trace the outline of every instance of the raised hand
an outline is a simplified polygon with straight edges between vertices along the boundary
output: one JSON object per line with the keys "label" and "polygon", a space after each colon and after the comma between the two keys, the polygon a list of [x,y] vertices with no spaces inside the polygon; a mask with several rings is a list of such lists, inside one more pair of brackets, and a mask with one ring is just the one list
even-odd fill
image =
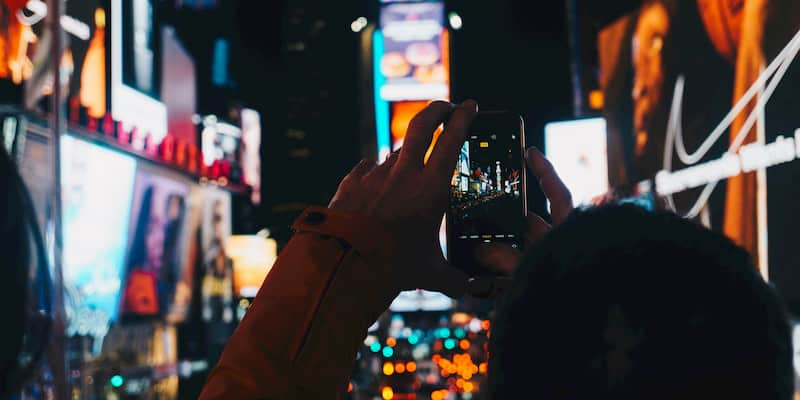
{"label": "raised hand", "polygon": [[[468,128],[477,113],[477,103],[469,100],[457,106],[451,103],[439,101],[433,102],[415,116],[409,124],[403,148],[381,165],[363,159],[343,180],[329,206],[333,209],[365,216],[380,222],[393,237],[391,263],[393,278],[398,290],[424,289],[442,292],[452,297],[459,297],[465,293],[468,276],[449,265],[442,255],[438,237],[441,220],[448,206],[449,191],[453,168],[466,137]],[[432,142],[435,130],[444,123],[446,127],[439,137],[427,163],[423,160]]]}

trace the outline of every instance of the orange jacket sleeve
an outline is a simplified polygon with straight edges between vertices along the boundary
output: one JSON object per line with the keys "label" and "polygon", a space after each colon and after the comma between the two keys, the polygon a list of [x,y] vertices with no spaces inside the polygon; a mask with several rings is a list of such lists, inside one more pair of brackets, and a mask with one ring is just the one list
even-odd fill
{"label": "orange jacket sleeve", "polygon": [[356,352],[369,327],[389,305],[398,292],[392,286],[390,273],[385,260],[388,241],[385,233],[373,221],[323,208],[310,208],[301,215],[292,227],[297,232],[278,258],[247,313],[228,343],[219,362],[212,372],[200,398],[204,400],[221,399],[335,399],[345,392],[355,360]]}

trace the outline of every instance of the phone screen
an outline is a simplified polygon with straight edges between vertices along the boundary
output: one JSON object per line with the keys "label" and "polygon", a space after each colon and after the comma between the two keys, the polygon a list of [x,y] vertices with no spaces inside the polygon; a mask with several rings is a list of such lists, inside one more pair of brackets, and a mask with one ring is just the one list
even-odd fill
{"label": "phone screen", "polygon": [[522,154],[524,133],[520,117],[507,113],[479,114],[473,123],[460,155],[452,177],[448,218],[448,258],[453,265],[474,276],[494,274],[480,266],[475,258],[477,248],[484,243],[501,242],[517,248],[521,246],[526,208],[525,185],[525,171]]}

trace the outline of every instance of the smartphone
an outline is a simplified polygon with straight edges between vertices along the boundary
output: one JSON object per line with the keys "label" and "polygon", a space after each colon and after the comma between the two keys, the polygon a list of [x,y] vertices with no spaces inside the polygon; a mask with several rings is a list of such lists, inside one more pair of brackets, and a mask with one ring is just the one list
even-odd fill
{"label": "smartphone", "polygon": [[467,139],[461,150],[451,181],[450,200],[446,223],[447,239],[447,257],[450,263],[471,276],[489,276],[498,274],[478,263],[476,252],[481,245],[488,243],[502,243],[521,249],[524,238],[525,217],[527,213],[526,188],[526,171],[523,154],[525,141],[523,120],[520,115],[508,112],[479,112],[468,131]]}

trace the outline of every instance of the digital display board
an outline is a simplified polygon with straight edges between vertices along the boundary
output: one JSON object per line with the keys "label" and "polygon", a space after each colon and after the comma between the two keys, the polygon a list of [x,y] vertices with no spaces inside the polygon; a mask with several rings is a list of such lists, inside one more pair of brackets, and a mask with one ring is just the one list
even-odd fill
{"label": "digital display board", "polygon": [[106,96],[107,87],[106,49],[106,12],[100,0],[72,0],[67,2],[67,13],[76,22],[84,25],[87,35],[84,39],[74,35],[70,36],[69,49],[74,65],[74,71],[69,83],[69,97],[77,96],[81,105],[87,108],[87,114],[94,118],[102,118],[108,108]]}
{"label": "digital display board", "polygon": [[597,42],[600,81],[604,96],[603,114],[608,123],[609,181],[614,188],[636,185],[650,179],[669,210],[724,234],[748,251],[764,277],[774,285],[796,318],[800,312],[800,254],[793,245],[797,230],[796,216],[800,169],[797,150],[800,101],[796,88],[800,85],[800,31],[800,1],[763,0],[753,7],[743,7],[741,1],[699,2],[643,2],[635,11],[610,22],[600,30]]}
{"label": "digital display board", "polygon": [[97,337],[105,336],[110,322],[116,320],[123,268],[126,258],[129,217],[136,165],[134,158],[69,136],[62,136],[62,153],[63,249],[63,266],[66,310],[69,323],[68,331],[70,335],[91,335]]}
{"label": "digital display board", "polygon": [[248,298],[254,298],[272,267],[277,257],[277,244],[275,240],[253,235],[239,235],[229,237],[226,241],[225,246],[226,252],[232,260],[234,290],[237,296]]}
{"label": "digital display board", "polygon": [[449,52],[447,32],[443,25],[444,15],[444,4],[437,2],[423,2],[421,3],[401,3],[383,4],[380,13],[380,26],[383,38],[382,54],[379,59],[379,71],[385,81],[379,89],[381,98],[390,101],[444,99],[449,97]]}
{"label": "digital display board", "polygon": [[202,303],[202,317],[203,321],[214,327],[209,340],[218,344],[224,343],[228,334],[226,324],[233,322],[233,302],[234,298],[233,261],[227,245],[232,231],[231,196],[229,192],[209,186],[204,188],[201,227],[202,231],[201,238],[203,255],[200,283]]}
{"label": "digital display board", "polygon": [[160,32],[154,23],[154,6],[152,0],[111,0],[111,16],[110,20],[111,32],[111,108],[113,119],[124,122],[127,130],[134,126],[143,132],[151,134],[155,143],[160,143],[167,133],[168,125],[166,106],[157,99],[159,85],[160,69],[156,68],[161,44],[157,36]]}
{"label": "digital display board", "polygon": [[546,155],[572,194],[575,205],[591,205],[593,199],[604,194],[609,190],[608,175],[608,163],[605,120],[601,118],[592,118],[550,123],[545,126],[545,149]]}
{"label": "digital display board", "polygon": [[124,84],[154,98],[158,98],[158,88],[156,64],[158,45],[158,38],[154,15],[154,5],[152,0],[122,0],[122,23],[123,57],[122,80]]}

